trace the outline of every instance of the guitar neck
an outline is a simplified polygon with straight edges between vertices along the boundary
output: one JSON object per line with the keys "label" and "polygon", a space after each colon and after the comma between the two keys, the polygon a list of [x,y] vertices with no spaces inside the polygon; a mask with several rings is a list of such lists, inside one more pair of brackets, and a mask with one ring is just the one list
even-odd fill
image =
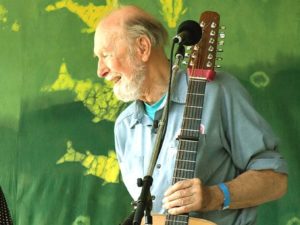
{"label": "guitar neck", "polygon": [[189,81],[188,90],[182,125],[180,135],[178,136],[179,144],[178,151],[176,159],[175,166],[172,183],[174,184],[179,181],[182,180],[193,178],[195,169],[196,161],[197,148],[199,137],[200,132],[201,134],[201,121],[205,90],[206,84],[206,79],[192,78]]}
{"label": "guitar neck", "polygon": [[[172,182],[172,185],[181,180],[190,179],[194,177],[199,136],[201,128],[201,119],[204,100],[204,96],[206,84],[206,79],[193,78],[189,80],[188,90],[181,131],[178,137],[179,141],[179,145],[177,154],[176,159],[174,172]],[[180,215],[167,215],[166,220],[166,225],[177,225],[188,224],[189,217],[188,214],[184,214]]]}
{"label": "guitar neck", "polygon": [[[197,149],[198,151],[199,136],[204,132],[201,127],[201,123],[203,108],[206,84],[208,80],[212,80],[215,74],[214,67],[215,65],[217,41],[219,25],[219,13],[207,11],[200,16],[200,25],[202,28],[202,38],[199,43],[193,46],[192,52],[187,70],[188,71],[189,79],[188,89],[184,111],[183,120],[179,136],[178,137],[179,142],[174,171],[172,182],[173,185],[179,181],[194,178],[196,163]],[[173,215],[168,214],[166,217],[166,221],[165,225],[185,225],[189,224],[189,214]]]}

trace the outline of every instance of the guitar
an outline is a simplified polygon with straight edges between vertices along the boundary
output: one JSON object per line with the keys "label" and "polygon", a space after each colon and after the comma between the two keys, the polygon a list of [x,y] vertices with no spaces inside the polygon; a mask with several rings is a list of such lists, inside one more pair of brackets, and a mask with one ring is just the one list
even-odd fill
{"label": "guitar", "polygon": [[[205,93],[206,82],[214,79],[215,71],[214,72],[218,41],[217,39],[219,35],[219,23],[220,17],[218,13],[209,11],[206,11],[201,14],[200,23],[203,32],[201,40],[196,45],[192,46],[187,69],[189,78],[188,90],[181,129],[178,138],[179,142],[178,151],[176,158],[174,174],[173,175],[172,184],[182,180],[194,178],[194,176],[199,138],[202,132],[201,125],[202,112]],[[160,215],[153,215],[153,225],[184,225],[215,225],[215,223],[203,219],[193,218],[189,218],[189,214],[175,215],[166,214],[166,216]]]}

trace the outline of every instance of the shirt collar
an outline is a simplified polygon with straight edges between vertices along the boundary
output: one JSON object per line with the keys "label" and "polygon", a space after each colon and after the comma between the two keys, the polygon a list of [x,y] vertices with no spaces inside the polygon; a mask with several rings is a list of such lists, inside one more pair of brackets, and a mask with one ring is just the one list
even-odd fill
{"label": "shirt collar", "polygon": [[180,70],[176,75],[175,80],[174,89],[171,96],[171,101],[178,103],[185,104],[186,100],[187,89],[188,85],[188,78],[186,72],[182,70]]}
{"label": "shirt collar", "polygon": [[141,123],[142,120],[144,116],[145,112],[144,106],[142,101],[141,100],[137,100],[133,103],[134,105],[134,112],[132,116],[132,118],[130,122],[130,128],[133,128],[136,124]]}

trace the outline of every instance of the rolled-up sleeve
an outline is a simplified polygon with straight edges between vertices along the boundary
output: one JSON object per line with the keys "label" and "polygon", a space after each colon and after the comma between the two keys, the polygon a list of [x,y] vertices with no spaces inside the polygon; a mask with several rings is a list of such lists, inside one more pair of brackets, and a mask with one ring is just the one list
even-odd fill
{"label": "rolled-up sleeve", "polygon": [[226,80],[222,88],[223,94],[223,106],[222,108],[223,122],[226,132],[226,137],[230,146],[230,154],[235,165],[242,171],[249,170],[261,170],[270,169],[277,172],[286,173],[288,172],[286,161],[278,151],[279,141],[278,137],[273,132],[269,125],[254,108],[252,104],[251,99],[247,92],[233,76],[230,80]]}

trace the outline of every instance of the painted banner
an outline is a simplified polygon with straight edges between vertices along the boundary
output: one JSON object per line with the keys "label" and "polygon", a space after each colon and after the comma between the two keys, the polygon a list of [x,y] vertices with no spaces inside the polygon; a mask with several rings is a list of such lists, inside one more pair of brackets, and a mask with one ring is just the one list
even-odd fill
{"label": "painted banner", "polygon": [[217,11],[221,16],[221,24],[226,26],[224,51],[222,55],[221,69],[233,73],[249,91],[258,110],[272,126],[281,139],[280,150],[288,162],[289,168],[289,191],[281,200],[268,203],[259,208],[258,225],[300,225],[300,147],[299,143],[300,131],[300,108],[299,104],[300,70],[298,65],[300,61],[300,5],[298,0],[228,0],[224,1],[212,0],[146,0],[142,1],[116,0],[28,0],[24,1],[0,0],[0,184],[15,225],[118,225],[132,210],[130,197],[123,184],[114,148],[113,128],[115,119],[126,105],[114,97],[110,85],[96,76],[97,60],[93,54],[93,35],[98,21],[107,13],[120,5],[134,4],[149,11],[167,27],[170,37],[174,35],[180,22],[189,19],[198,21],[201,13],[207,10]]}

